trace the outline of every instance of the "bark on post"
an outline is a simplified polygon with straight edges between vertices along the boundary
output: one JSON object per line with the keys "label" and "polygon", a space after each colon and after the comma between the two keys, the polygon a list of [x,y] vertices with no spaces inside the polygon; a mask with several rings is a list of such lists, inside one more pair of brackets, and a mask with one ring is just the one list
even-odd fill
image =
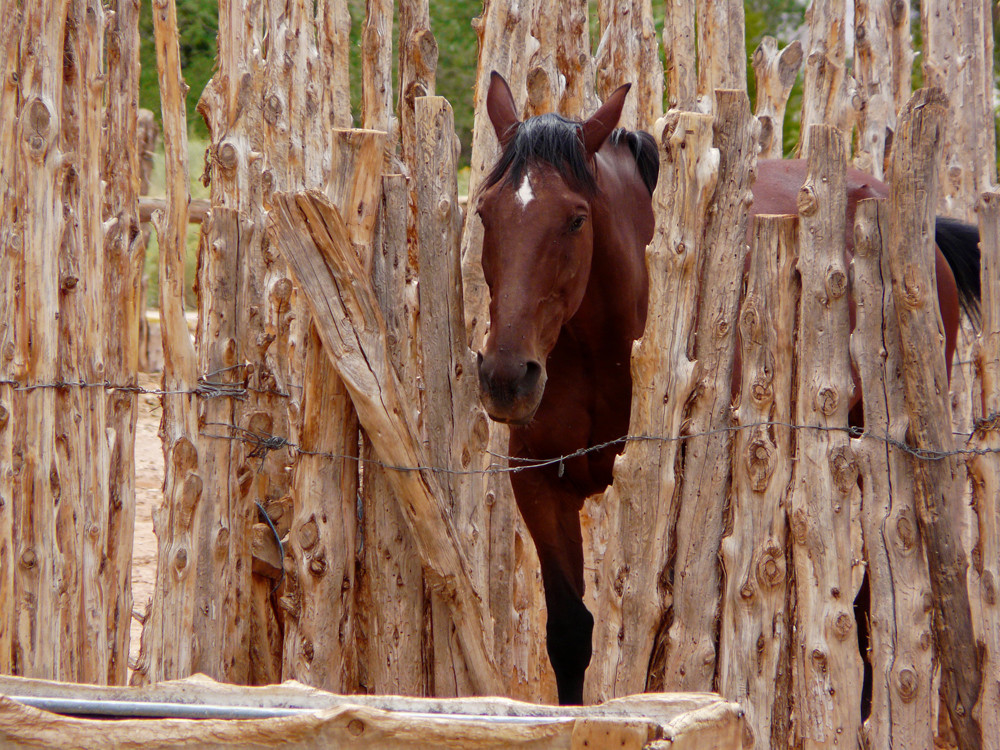
{"label": "bark on post", "polygon": [[[282,604],[286,612],[282,677],[336,692],[358,691],[360,666],[354,646],[358,631],[356,554],[358,529],[357,500],[359,486],[357,417],[347,390],[323,350],[320,339],[312,326],[307,343],[302,402],[302,426],[293,484],[293,515],[286,553],[288,582]],[[381,203],[381,174],[387,134],[377,131],[335,131],[334,152],[338,154],[333,199],[350,221],[349,230],[354,247],[368,255],[375,227],[368,214]],[[370,258],[363,258],[363,265],[371,264]]]}
{"label": "bark on post", "polygon": [[922,89],[913,96],[901,114],[893,152],[892,181],[890,187],[889,255],[894,300],[899,321],[907,412],[910,418],[909,443],[918,450],[943,453],[938,461],[916,460],[917,512],[921,536],[925,540],[934,606],[934,630],[942,674],[942,685],[951,720],[962,750],[980,747],[981,733],[972,711],[979,697],[981,676],[966,585],[967,561],[955,524],[960,508],[954,506],[965,482],[964,467],[950,452],[955,449],[949,409],[946,368],[941,345],[942,330],[933,269],[934,206],[938,183],[938,162],[948,101],[939,89]]}
{"label": "bark on post", "polygon": [[397,125],[392,103],[392,44],[393,0],[372,0],[366,3],[366,14],[362,34],[362,126],[367,129],[380,130],[390,134],[390,142]]}
{"label": "bark on post", "polygon": [[[490,551],[490,507],[483,501],[487,492],[484,473],[491,459],[485,450],[489,432],[487,417],[479,403],[476,359],[467,344],[462,305],[460,254],[461,213],[457,193],[457,156],[454,143],[454,119],[450,105],[442,97],[420,97],[415,104],[417,146],[414,178],[421,187],[417,197],[417,231],[420,267],[419,304],[420,341],[424,366],[421,416],[427,457],[431,465],[443,469],[437,480],[446,494],[449,513],[469,560],[475,589],[485,595],[493,568]],[[434,598],[435,693],[440,696],[468,694],[469,689],[460,650],[452,641],[445,603]],[[510,620],[510,589],[496,602],[487,601],[493,619]],[[484,636],[492,650],[493,634],[491,628]],[[512,535],[500,549],[512,547]],[[509,633],[509,623],[503,621],[502,630]]]}
{"label": "bark on post", "polygon": [[800,326],[796,353],[799,364],[795,424],[801,425],[796,438],[796,461],[790,495],[792,554],[797,585],[796,632],[793,648],[793,677],[795,684],[794,734],[803,747],[825,747],[842,737],[853,743],[861,724],[859,694],[863,675],[853,608],[856,593],[854,565],[862,556],[852,543],[852,520],[857,492],[858,463],[846,433],[848,409],[852,386],[847,343],[849,331],[847,271],[844,256],[845,179],[846,159],[842,133],[829,126],[813,125],[809,135],[807,179],[798,196],[800,249],[802,288],[799,316]]}
{"label": "bark on post", "polygon": [[665,12],[662,44],[665,57],[665,66],[668,108],[684,111],[695,111],[698,103],[698,87],[695,27],[696,7],[696,0],[674,0],[665,4]]}
{"label": "bark on post", "polygon": [[698,31],[698,98],[701,103],[698,109],[708,112],[713,111],[716,100],[715,93],[717,89],[729,89],[746,91],[746,63],[744,6],[742,0],[705,0],[699,4]]}
{"label": "bark on post", "polygon": [[[416,149],[415,101],[417,97],[434,95],[438,56],[437,44],[430,27],[429,0],[400,0],[399,13],[400,62],[399,67],[399,103],[398,112],[401,140],[401,157],[411,172],[415,169]],[[411,184],[411,190],[416,190],[415,184]]]}
{"label": "bark on post", "polygon": [[3,260],[4,272],[0,281],[0,502],[0,648],[0,673],[9,674],[13,672],[12,647],[15,637],[14,579],[15,575],[15,499],[14,459],[17,403],[20,399],[15,389],[21,369],[15,358],[17,333],[16,298],[23,274],[23,240],[21,222],[17,221],[19,197],[14,176],[19,172],[18,119],[18,90],[15,75],[19,68],[19,51],[22,17],[17,0],[1,0],[0,16],[8,20],[0,26],[0,256]]}
{"label": "bark on post", "polygon": [[809,152],[808,142],[813,124],[829,124],[838,127],[848,150],[855,115],[852,102],[848,96],[849,79],[846,72],[845,49],[845,6],[833,0],[817,0],[809,6],[807,17],[810,33],[810,41],[805,65],[801,123],[800,155],[806,156]]}
{"label": "bark on post", "polygon": [[612,534],[590,610],[595,615],[594,644],[599,644],[587,673],[584,698],[589,702],[640,692],[646,688],[652,643],[672,600],[662,576],[670,554],[668,546],[677,509],[675,505],[680,445],[674,438],[681,434],[686,404],[699,375],[687,351],[696,322],[697,285],[704,248],[704,230],[719,174],[720,151],[712,145],[712,117],[684,112],[661,138],[660,175],[653,198],[654,211],[659,218],[652,242],[646,252],[651,280],[648,319],[643,337],[634,345],[631,366],[634,389],[629,431],[662,438],[628,443],[615,465],[615,480],[602,499],[612,523]]}
{"label": "bark on post", "polygon": [[734,442],[730,532],[722,541],[721,554],[724,576],[719,661],[719,691],[745,708],[748,733],[759,747],[787,747],[790,729],[791,671],[789,662],[792,632],[786,511],[784,503],[792,472],[792,412],[794,334],[799,295],[797,225],[795,217],[762,216],[755,219],[746,294],[740,306],[739,327],[742,365],[741,388],[735,412],[736,431]]}
{"label": "bark on post", "polygon": [[862,386],[865,434],[853,442],[860,461],[863,487],[862,518],[869,583],[870,659],[872,671],[872,710],[862,729],[868,748],[933,747],[938,693],[934,680],[934,655],[928,602],[931,592],[923,546],[918,529],[914,499],[914,483],[910,457],[888,441],[905,442],[908,425],[903,392],[895,386],[902,371],[898,327],[892,294],[886,283],[890,277],[885,243],[889,230],[888,208],[883,201],[863,201],[858,206],[854,230],[853,291],[857,314],[851,347]]}
{"label": "bark on post", "polygon": [[[395,494],[388,468],[383,467],[367,435],[362,448],[364,478],[363,487],[364,558],[361,579],[363,617],[359,624],[364,652],[361,656],[359,683],[370,693],[394,692],[412,696],[433,695],[425,623],[430,602],[417,547],[402,510],[403,500]],[[386,326],[386,354],[399,378],[403,404],[408,406],[408,417],[418,426],[420,375],[416,258],[410,255],[406,237],[409,215],[407,179],[402,175],[383,176],[383,198],[378,225],[380,234],[373,266],[374,287]]]}
{"label": "bark on post", "polygon": [[855,71],[861,103],[858,126],[857,151],[853,162],[856,167],[882,180],[885,172],[885,158],[891,146],[892,133],[896,130],[896,110],[893,92],[893,60],[891,54],[892,0],[855,0]]}
{"label": "bark on post", "polygon": [[940,159],[940,192],[937,208],[943,214],[971,220],[980,192],[989,189],[996,180],[996,156],[993,87],[993,19],[990,4],[973,0],[929,0],[921,4],[921,16],[924,32],[923,72],[926,87],[939,87],[947,93],[949,110],[947,135]]}
{"label": "bark on post", "polygon": [[681,475],[686,479],[677,494],[678,509],[673,566],[673,621],[665,637],[660,632],[650,666],[649,687],[657,690],[712,691],[714,684],[720,587],[719,548],[723,531],[723,514],[729,489],[731,433],[723,429],[730,425],[732,378],[739,301],[745,260],[747,211],[751,202],[758,133],[745,91],[721,90],[716,92],[714,142],[720,154],[719,177],[703,238],[705,250],[699,284],[697,335],[693,348],[697,373],[693,392],[684,402],[684,431],[692,436],[686,439]]}
{"label": "bark on post", "polygon": [[600,45],[595,53],[596,82],[598,96],[603,101],[619,86],[625,83],[633,83],[632,95],[627,98],[619,121],[621,127],[649,130],[663,113],[663,70],[658,53],[658,46],[650,0],[642,0],[632,3],[622,3],[611,0],[598,0],[598,13],[602,36]]}
{"label": "bark on post", "polygon": [[[62,83],[62,54],[68,2],[52,0],[23,8],[22,36],[34,43],[21,46],[20,80],[22,105],[17,136],[19,153],[17,173],[14,177],[17,193],[23,197],[23,285],[18,296],[23,307],[16,312],[23,321],[15,335],[16,360],[24,364],[18,380],[28,386],[55,382],[57,373],[59,277],[58,248],[65,226],[61,192],[61,176],[66,157],[60,146]],[[16,512],[14,557],[19,567],[14,583],[15,636],[13,657],[17,674],[55,679],[70,676],[59,667],[61,650],[56,595],[56,580],[62,569],[52,544],[57,537],[55,522],[59,475],[56,463],[55,389],[42,387],[28,391],[23,398],[15,444],[15,494],[12,505]]]}
{"label": "bark on post", "polygon": [[761,147],[760,158],[781,158],[783,153],[783,125],[787,101],[802,63],[802,46],[800,40],[795,40],[779,52],[776,38],[765,35],[755,51],[752,60],[756,81],[756,99],[755,114],[761,123]]}
{"label": "bark on post", "polygon": [[[107,335],[106,374],[111,382],[130,386],[137,382],[139,351],[139,329],[144,307],[142,276],[146,238],[140,227],[137,205],[143,154],[138,148],[139,8],[132,2],[119,0],[111,5],[106,35],[107,101],[104,113],[106,137],[102,147],[102,180],[105,185],[104,220],[107,231],[104,237],[106,317]],[[125,683],[129,650],[127,636],[133,605],[131,590],[131,567],[135,513],[134,447],[137,412],[137,394],[116,390],[107,395],[107,426],[109,437],[109,513],[105,543],[108,559],[104,567],[104,589],[109,597],[105,628],[110,650],[107,678],[110,683]]]}
{"label": "bark on post", "polygon": [[355,257],[347,229],[335,208],[316,191],[292,196],[276,194],[270,220],[272,236],[297,277],[308,300],[325,349],[347,385],[361,421],[382,462],[398,469],[388,473],[417,544],[426,575],[433,590],[447,599],[474,690],[492,695],[501,690],[501,679],[496,670],[487,639],[488,613],[472,582],[470,567],[446,510],[437,498],[441,496],[436,478],[424,468],[428,465],[401,397],[402,392],[385,351],[385,325],[370,287],[351,281],[364,278],[364,271]]}
{"label": "bark on post", "polygon": [[[166,172],[166,208],[153,216],[159,245],[159,293],[163,357],[163,414],[160,427],[166,470],[162,505],[154,511],[154,525],[158,538],[157,580],[152,605],[145,617],[138,663],[133,670],[132,685],[186,676],[193,671],[190,636],[181,635],[193,630],[196,576],[191,573],[197,562],[177,568],[173,562],[182,548],[188,556],[196,507],[201,503],[203,482],[199,473],[198,405],[194,390],[197,385],[197,359],[184,315],[184,274],[189,192],[186,118],[184,100],[185,87],[181,75],[176,9],[172,1],[156,9],[153,15],[161,104]],[[183,646],[173,653],[169,646],[175,638],[183,638]]]}
{"label": "bark on post", "polygon": [[973,714],[980,724],[984,747],[997,748],[1000,736],[1000,610],[997,599],[997,586],[1000,581],[1000,453],[1000,344],[1000,190],[994,189],[983,194],[978,208],[981,237],[983,303],[981,330],[978,338],[975,360],[982,419],[977,425],[969,447],[985,452],[969,458],[968,467],[973,489],[975,510],[978,520],[978,537],[972,561],[978,575],[981,610],[977,634],[983,645],[983,671],[980,698]]}

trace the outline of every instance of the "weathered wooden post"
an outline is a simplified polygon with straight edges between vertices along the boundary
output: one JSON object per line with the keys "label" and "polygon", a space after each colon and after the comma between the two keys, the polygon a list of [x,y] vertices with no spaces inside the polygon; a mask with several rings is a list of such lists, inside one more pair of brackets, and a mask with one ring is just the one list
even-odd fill
{"label": "weathered wooden post", "polygon": [[161,425],[166,471],[162,506],[154,511],[154,527],[158,536],[157,589],[144,621],[139,662],[134,669],[132,684],[184,676],[191,672],[188,637],[174,655],[165,644],[174,636],[193,630],[196,577],[184,574],[185,565],[178,565],[183,550],[185,562],[190,550],[194,509],[201,501],[203,482],[199,473],[197,405],[197,359],[184,315],[184,261],[188,218],[189,180],[187,157],[187,130],[175,3],[160,4],[153,15],[161,104],[166,172],[166,208],[154,215],[160,255],[159,290],[163,355],[163,414]]}
{"label": "weathered wooden post", "polygon": [[983,664],[982,687],[974,715],[980,725],[984,747],[996,750],[1000,739],[1000,611],[997,588],[1000,577],[1000,457],[1000,318],[1000,190],[992,189],[982,195],[978,210],[981,239],[982,262],[983,316],[976,352],[976,366],[982,421],[978,423],[969,447],[984,452],[969,458],[968,467],[973,489],[975,511],[978,519],[978,536],[972,562],[978,574],[980,607],[977,637],[983,645]]}
{"label": "weathered wooden post", "polygon": [[719,150],[712,145],[712,117],[684,112],[662,135],[659,178],[652,202],[657,219],[656,231],[646,254],[651,279],[649,310],[644,336],[635,344],[632,357],[633,394],[630,431],[660,439],[629,442],[615,464],[615,480],[602,499],[611,522],[611,534],[599,585],[589,596],[588,607],[595,617],[594,642],[599,644],[587,673],[585,698],[593,702],[645,690],[651,649],[670,600],[670,592],[660,582],[669,557],[668,542],[671,531],[680,444],[670,439],[681,434],[685,403],[698,377],[688,353],[688,342],[696,322],[697,285],[704,251],[703,231],[718,178]]}
{"label": "weathered wooden post", "polygon": [[[359,468],[358,463],[358,420],[347,390],[324,351],[315,327],[310,325],[305,358],[300,439],[292,489],[293,509],[285,562],[287,580],[282,605],[286,613],[281,675],[320,688],[340,692],[357,692],[360,688],[361,662],[355,644],[360,632],[357,592],[359,585],[357,566]],[[333,132],[337,178],[331,188],[336,194],[333,199],[348,218],[350,238],[364,266],[369,266],[376,214],[380,203],[386,134],[380,131],[338,130]]]}
{"label": "weathered wooden post", "polygon": [[996,163],[993,57],[993,18],[988,4],[966,0],[929,0],[920,4],[924,41],[922,59],[925,86],[941,88],[948,96],[947,133],[940,156],[940,191],[936,208],[942,214],[972,220],[979,193],[990,188],[996,180]]}
{"label": "weathered wooden post", "polygon": [[16,563],[14,559],[14,489],[15,411],[16,403],[21,397],[15,390],[20,367],[15,359],[17,330],[16,319],[16,293],[21,284],[23,243],[20,225],[16,220],[18,209],[17,187],[13,180],[19,152],[17,144],[19,91],[14,78],[20,66],[19,53],[22,19],[16,0],[1,0],[0,15],[7,20],[0,28],[0,256],[3,260],[3,273],[0,279],[0,498],[3,504],[0,508],[0,629],[0,673],[8,674],[13,671],[13,645],[15,634],[14,580]]}
{"label": "weathered wooden post", "polygon": [[761,147],[760,158],[782,158],[782,134],[787,101],[802,63],[802,46],[800,40],[795,40],[779,52],[776,38],[765,35],[755,51],[752,60],[756,82],[756,99],[755,114],[761,123]]}
{"label": "weathered wooden post", "polygon": [[487,630],[488,612],[473,583],[469,563],[443,501],[439,483],[430,470],[408,410],[401,401],[404,391],[385,351],[386,328],[370,285],[350,281],[366,278],[365,271],[356,257],[347,228],[335,207],[319,193],[276,194],[270,217],[272,236],[301,284],[326,351],[347,385],[361,422],[383,464],[396,469],[387,473],[417,547],[431,589],[446,599],[473,691],[496,695],[501,689],[501,679],[495,668]]}
{"label": "weathered wooden post", "polygon": [[933,622],[945,700],[961,749],[980,747],[981,731],[972,712],[980,693],[981,676],[967,590],[967,559],[957,530],[960,507],[956,507],[965,483],[964,467],[952,453],[955,447],[948,400],[947,373],[940,343],[942,330],[933,270],[934,204],[938,186],[938,167],[947,107],[947,97],[938,89],[922,89],[915,93],[900,115],[893,156],[888,239],[893,295],[899,321],[906,406],[909,417],[908,443],[918,450],[938,455],[934,461],[918,459],[915,464],[917,488],[917,518],[927,554],[934,610]]}
{"label": "weathered wooden post", "polygon": [[626,99],[619,125],[631,129],[650,129],[663,112],[663,70],[660,62],[650,0],[628,3],[615,2],[611,0],[599,0],[597,5],[602,37],[598,48],[595,52],[596,85],[599,98],[603,100],[623,83],[633,83],[632,94]]}
{"label": "weathered wooden post", "polygon": [[893,93],[893,59],[892,54],[893,4],[887,0],[858,0],[855,4],[855,61],[854,70],[860,102],[858,121],[857,153],[852,163],[859,168],[882,180],[885,170],[885,159],[890,148],[892,135],[896,128],[896,100]]}
{"label": "weathered wooden post", "polygon": [[795,322],[799,300],[797,219],[790,216],[760,216],[755,219],[746,292],[742,301],[738,320],[742,363],[741,388],[735,412],[735,427],[731,496],[731,527],[721,546],[723,578],[718,691],[741,704],[747,712],[747,728],[757,747],[786,747],[790,731],[792,610],[789,606],[791,560],[787,546],[787,515],[784,503],[792,472],[792,407]]}
{"label": "weathered wooden post", "polygon": [[801,120],[800,154],[805,157],[808,153],[808,140],[811,136],[811,126],[815,124],[828,124],[837,126],[847,148],[855,117],[854,107],[848,89],[851,84],[846,73],[845,5],[831,0],[818,0],[809,6],[807,17],[809,28],[809,47],[806,53]]}
{"label": "weathered wooden post", "polygon": [[807,178],[798,196],[802,288],[796,356],[798,361],[795,424],[800,425],[796,439],[796,450],[790,497],[792,556],[796,580],[796,632],[793,644],[793,663],[795,714],[793,732],[804,747],[826,747],[838,737],[855,738],[860,727],[860,692],[863,672],[852,605],[861,582],[860,548],[854,544],[855,505],[860,502],[857,485],[858,465],[846,431],[852,385],[847,341],[849,332],[848,279],[843,245],[846,195],[845,180],[846,158],[842,133],[830,126],[815,125],[810,128]]}
{"label": "weathered wooden post", "polygon": [[663,654],[655,653],[650,665],[649,687],[660,690],[701,691],[714,689],[721,577],[719,553],[730,474],[731,433],[720,428],[729,425],[738,309],[746,251],[746,233],[759,131],[744,90],[716,90],[714,141],[720,153],[719,179],[704,231],[705,253],[699,279],[697,337],[691,348],[697,365],[693,392],[685,400],[683,433],[687,435],[680,473],[684,480],[677,495],[678,509],[673,568],[673,621],[662,644]]}
{"label": "weathered wooden post", "polygon": [[664,26],[662,43],[665,59],[665,71],[667,86],[667,108],[684,111],[694,111],[698,109],[698,81],[695,27],[696,9],[697,3],[693,0],[672,0],[665,4]]}
{"label": "weathered wooden post", "polygon": [[862,387],[865,434],[852,442],[861,467],[863,529],[869,591],[869,659],[872,671],[871,712],[862,729],[869,747],[932,747],[936,728],[933,721],[939,699],[934,674],[931,621],[927,605],[931,592],[924,551],[916,516],[912,459],[897,446],[905,442],[909,423],[902,389],[896,387],[902,368],[896,312],[892,293],[885,283],[890,277],[885,241],[889,230],[888,208],[883,201],[864,201],[858,205],[854,230],[853,292],[857,313],[851,348]]}

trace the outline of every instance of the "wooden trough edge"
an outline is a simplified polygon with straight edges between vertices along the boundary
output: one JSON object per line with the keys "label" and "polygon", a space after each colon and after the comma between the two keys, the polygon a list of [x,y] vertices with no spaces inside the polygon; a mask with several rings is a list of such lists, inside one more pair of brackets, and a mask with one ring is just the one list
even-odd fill
{"label": "wooden trough edge", "polygon": [[[504,698],[412,698],[396,696],[335,695],[292,681],[266,687],[245,687],[219,683],[200,674],[188,678],[134,688],[84,685],[6,676],[0,677],[0,746],[77,748],[110,747],[173,747],[195,743],[247,747],[335,747],[348,744],[353,748],[435,747],[440,748],[573,748],[614,746],[624,748],[740,748],[743,729],[743,712],[739,705],[707,693],[645,694],[611,700],[601,705],[573,707],[537,705]],[[273,710],[278,715],[267,718],[123,718],[122,706],[136,709],[132,716],[143,716],[142,704],[148,704],[152,713],[163,717],[164,706],[174,705],[180,714],[191,715],[194,707],[211,708],[204,716],[222,716],[226,708],[239,717],[253,714],[234,709]],[[117,718],[85,719],[59,715],[27,704],[50,704],[55,701],[78,706],[79,714],[96,715],[90,709],[80,710],[81,702],[111,704]]]}

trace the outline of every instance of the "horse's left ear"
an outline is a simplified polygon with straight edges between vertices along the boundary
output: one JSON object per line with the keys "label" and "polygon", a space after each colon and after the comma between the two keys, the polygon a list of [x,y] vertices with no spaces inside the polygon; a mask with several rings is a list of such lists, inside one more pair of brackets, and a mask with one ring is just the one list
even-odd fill
{"label": "horse's left ear", "polygon": [[631,87],[630,83],[621,86],[612,93],[607,100],[594,115],[582,124],[582,135],[585,148],[588,154],[596,153],[617,125],[619,120],[626,96]]}

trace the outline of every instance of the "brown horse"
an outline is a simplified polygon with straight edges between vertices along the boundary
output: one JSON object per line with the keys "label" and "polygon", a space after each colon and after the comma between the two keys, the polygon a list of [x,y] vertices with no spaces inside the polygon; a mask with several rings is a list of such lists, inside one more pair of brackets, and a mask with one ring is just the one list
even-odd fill
{"label": "brown horse", "polygon": [[[620,87],[592,117],[581,124],[550,113],[520,122],[509,86],[494,72],[487,98],[487,110],[503,152],[484,184],[475,207],[484,225],[482,266],[491,297],[489,334],[479,358],[481,399],[491,418],[511,425],[509,449],[513,467],[561,457],[618,440],[628,434],[631,397],[630,352],[645,326],[648,297],[645,249],[653,234],[652,194],[658,174],[658,151],[649,134],[615,129],[629,86]],[[585,499],[610,485],[614,459],[624,442],[511,474],[516,501],[538,551],[548,612],[547,649],[555,673],[560,703],[582,703],[584,673],[591,659],[593,618],[584,605],[583,559],[579,512]],[[804,165],[794,162],[760,162],[754,213],[796,213],[796,195],[804,177]],[[968,283],[970,272],[953,272],[939,252],[938,274],[948,333],[947,352],[953,353],[958,319],[955,276]],[[851,171],[850,221],[858,198],[885,193],[883,185]],[[975,280],[978,285],[978,253],[964,235],[946,245],[975,255]]]}

